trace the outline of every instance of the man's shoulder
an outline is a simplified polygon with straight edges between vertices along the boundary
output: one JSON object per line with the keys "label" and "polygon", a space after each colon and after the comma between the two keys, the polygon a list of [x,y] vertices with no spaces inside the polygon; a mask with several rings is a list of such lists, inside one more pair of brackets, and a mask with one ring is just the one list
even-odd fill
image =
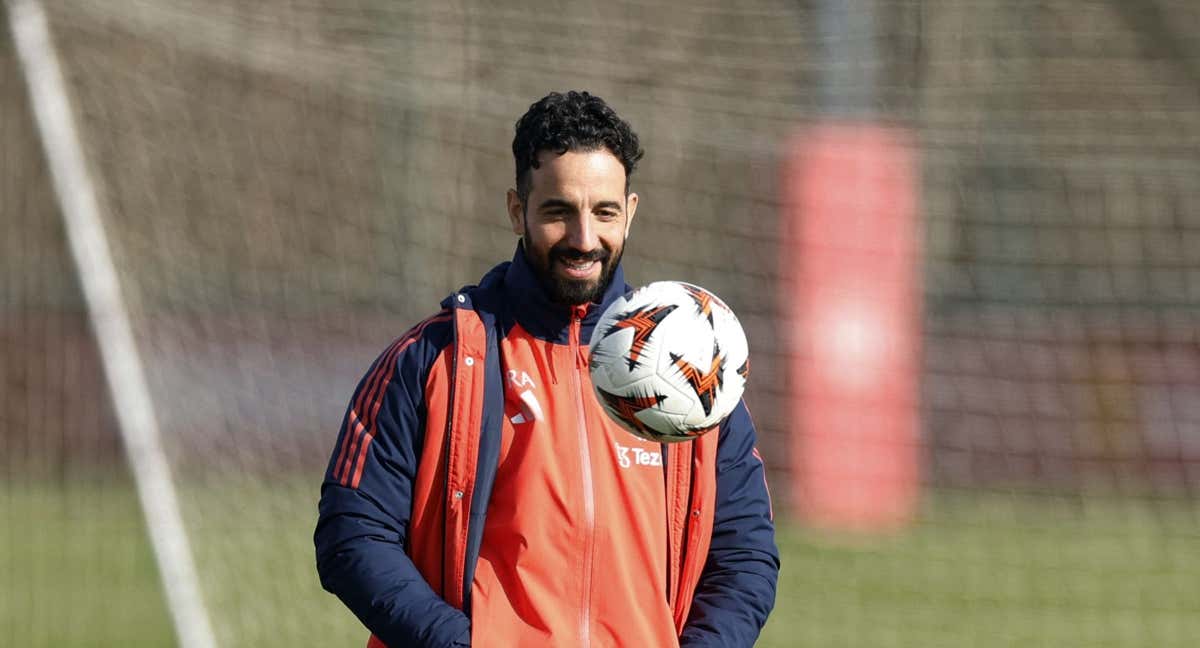
{"label": "man's shoulder", "polygon": [[499,313],[504,304],[503,289],[504,276],[511,262],[503,262],[494,267],[482,277],[478,284],[464,286],[446,296],[440,304],[441,310],[424,319],[407,332],[399,340],[413,338],[414,342],[422,342],[425,347],[441,350],[454,341],[455,331],[455,315],[457,310],[462,309],[472,311],[485,320],[491,320]]}
{"label": "man's shoulder", "polygon": [[[505,311],[504,278],[510,264],[504,261],[493,268],[481,278],[478,284],[464,286],[448,295],[441,303],[442,311],[432,319],[439,317],[445,313],[449,314],[448,319],[453,320],[459,311],[470,312],[484,322],[485,328],[491,327]],[[455,328],[452,322],[448,329],[451,337],[453,337]]]}
{"label": "man's shoulder", "polygon": [[509,263],[505,262],[492,269],[478,284],[465,286],[449,294],[440,304],[440,310],[424,318],[390,343],[382,355],[424,356],[429,362],[456,340],[456,313],[460,310],[471,311],[487,321],[494,318],[503,304],[502,277]]}
{"label": "man's shoulder", "polygon": [[428,366],[453,340],[453,312],[449,309],[444,309],[425,318],[391,341],[379,356],[384,362],[395,365],[399,368],[405,365]]}
{"label": "man's shoulder", "polygon": [[446,310],[456,308],[469,308],[477,312],[491,314],[495,313],[503,302],[503,290],[505,278],[511,263],[506,261],[496,265],[483,276],[477,284],[463,286],[446,297],[441,303],[442,308]]}

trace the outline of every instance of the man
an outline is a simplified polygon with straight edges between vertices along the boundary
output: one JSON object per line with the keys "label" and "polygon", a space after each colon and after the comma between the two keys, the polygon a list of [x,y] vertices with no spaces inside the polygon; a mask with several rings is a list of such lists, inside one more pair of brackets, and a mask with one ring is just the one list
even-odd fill
{"label": "man", "polygon": [[[352,397],[322,488],[315,542],[320,580],[372,631],[371,647],[536,646],[751,646],[773,605],[779,564],[763,467],[754,448],[755,430],[743,403],[720,427],[697,440],[665,447],[634,437],[609,420],[594,398],[586,369],[591,331],[605,307],[627,290],[619,261],[639,203],[628,182],[642,153],[635,132],[597,96],[553,93],[534,104],[515,126],[516,187],[507,192],[507,212],[519,241],[514,258],[443,301],[443,310],[398,339],[375,361]],[[658,461],[622,462],[633,447]]]}

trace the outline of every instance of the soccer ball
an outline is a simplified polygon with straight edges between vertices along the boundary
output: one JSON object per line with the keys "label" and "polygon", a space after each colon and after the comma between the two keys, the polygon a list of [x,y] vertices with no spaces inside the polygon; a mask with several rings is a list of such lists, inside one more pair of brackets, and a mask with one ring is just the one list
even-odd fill
{"label": "soccer ball", "polygon": [[687,441],[720,424],[740,402],[748,374],[748,347],[742,327],[731,310],[710,291],[683,282],[663,281],[646,285],[614,301],[602,315],[591,336],[590,375],[597,399],[612,419],[637,436],[659,442]]}

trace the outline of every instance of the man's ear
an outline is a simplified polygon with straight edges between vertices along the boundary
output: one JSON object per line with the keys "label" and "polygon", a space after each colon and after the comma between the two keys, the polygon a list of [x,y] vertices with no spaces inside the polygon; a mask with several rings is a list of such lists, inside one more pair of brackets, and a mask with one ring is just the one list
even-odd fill
{"label": "man's ear", "polygon": [[626,212],[625,235],[627,238],[638,206],[639,198],[637,193],[630,193],[626,199]]}
{"label": "man's ear", "polygon": [[518,236],[522,236],[525,230],[524,221],[524,204],[519,195],[514,189],[509,189],[506,194],[506,206],[513,232]]}

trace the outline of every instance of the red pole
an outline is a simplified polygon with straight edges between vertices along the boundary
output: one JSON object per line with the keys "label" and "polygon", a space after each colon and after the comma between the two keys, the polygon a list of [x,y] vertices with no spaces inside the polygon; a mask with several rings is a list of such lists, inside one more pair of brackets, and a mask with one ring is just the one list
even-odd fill
{"label": "red pole", "polygon": [[787,285],[785,312],[792,341],[790,419],[796,423],[792,431],[793,502],[800,519],[814,526],[835,530],[878,531],[902,527],[914,514],[919,488],[918,425],[921,308],[920,231],[917,213],[918,170],[909,134],[901,129],[865,122],[843,121],[805,127],[791,143],[784,175],[782,274]]}

